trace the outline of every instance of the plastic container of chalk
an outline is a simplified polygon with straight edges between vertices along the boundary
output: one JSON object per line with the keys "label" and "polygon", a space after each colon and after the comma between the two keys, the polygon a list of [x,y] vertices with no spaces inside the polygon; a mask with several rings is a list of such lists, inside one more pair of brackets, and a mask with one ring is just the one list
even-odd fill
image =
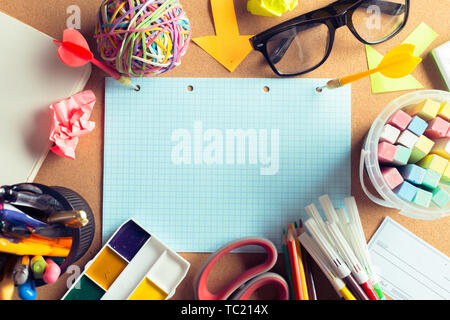
{"label": "plastic container of chalk", "polygon": [[[435,90],[421,90],[419,91],[411,92],[403,95],[390,102],[374,121],[367,135],[361,152],[360,165],[360,182],[363,190],[369,199],[381,206],[391,208],[398,209],[400,214],[412,218],[424,220],[436,220],[450,215],[450,204],[443,208],[441,208],[432,203],[429,208],[422,207],[399,198],[389,187],[383,178],[377,155],[378,153],[378,144],[384,125],[393,113],[409,105],[418,103],[426,99],[430,99],[439,102],[450,102],[450,92]],[[378,195],[373,194],[369,189],[365,181],[366,176]],[[450,192],[450,187],[442,184],[440,186]]]}

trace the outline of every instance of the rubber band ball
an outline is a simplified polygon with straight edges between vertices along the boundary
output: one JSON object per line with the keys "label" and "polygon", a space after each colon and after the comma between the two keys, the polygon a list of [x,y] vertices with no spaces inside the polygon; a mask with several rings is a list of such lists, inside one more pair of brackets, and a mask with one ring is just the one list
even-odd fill
{"label": "rubber band ball", "polygon": [[148,77],[166,72],[181,64],[181,58],[186,52],[191,36],[190,24],[185,12],[178,0],[104,0],[100,7],[94,36],[97,43],[97,50],[104,62],[118,71],[131,77]]}

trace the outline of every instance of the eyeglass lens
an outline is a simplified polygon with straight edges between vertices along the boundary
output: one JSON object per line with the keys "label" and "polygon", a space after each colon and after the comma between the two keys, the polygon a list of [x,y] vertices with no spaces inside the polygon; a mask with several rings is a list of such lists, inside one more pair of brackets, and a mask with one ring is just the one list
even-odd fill
{"label": "eyeglass lens", "polygon": [[406,10],[406,0],[391,0],[387,1],[377,0],[369,0],[364,2],[352,13],[352,23],[355,30],[362,39],[368,42],[377,42],[382,40],[389,36],[398,30],[405,20]]}
{"label": "eyeglass lens", "polygon": [[304,71],[314,67],[320,63],[326,55],[329,41],[329,29],[325,24],[321,23],[309,24],[307,26],[293,27],[275,35],[267,41],[266,46],[269,59],[279,72],[283,74],[291,74]]}

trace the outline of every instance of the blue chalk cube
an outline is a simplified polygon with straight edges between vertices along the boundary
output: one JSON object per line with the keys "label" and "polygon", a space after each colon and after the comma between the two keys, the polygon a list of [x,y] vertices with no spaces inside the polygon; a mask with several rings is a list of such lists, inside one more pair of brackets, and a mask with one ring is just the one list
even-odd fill
{"label": "blue chalk cube", "polygon": [[424,120],[418,116],[414,116],[409,124],[407,129],[412,132],[418,136],[420,136],[424,133],[428,126],[428,123]]}
{"label": "blue chalk cube", "polygon": [[427,208],[430,206],[432,199],[433,195],[432,193],[419,188],[418,187],[416,195],[413,200],[413,204],[414,203],[419,206]]}
{"label": "blue chalk cube", "polygon": [[406,201],[412,202],[416,195],[418,190],[418,188],[406,181],[404,181],[401,185],[394,189],[393,192],[400,198]]}
{"label": "blue chalk cube", "polygon": [[400,169],[402,170],[399,172],[402,172],[401,173],[404,179],[409,182],[415,184],[419,185],[422,184],[426,175],[426,169],[414,164],[410,164]]}
{"label": "blue chalk cube", "polygon": [[433,203],[437,205],[438,207],[443,208],[450,202],[450,196],[448,192],[444,189],[440,187],[437,187],[433,192],[433,197],[432,199]]}
{"label": "blue chalk cube", "polygon": [[426,169],[426,173],[424,179],[422,183],[422,186],[428,189],[432,189],[431,190],[437,187],[441,178],[441,175],[438,173],[430,169]]}

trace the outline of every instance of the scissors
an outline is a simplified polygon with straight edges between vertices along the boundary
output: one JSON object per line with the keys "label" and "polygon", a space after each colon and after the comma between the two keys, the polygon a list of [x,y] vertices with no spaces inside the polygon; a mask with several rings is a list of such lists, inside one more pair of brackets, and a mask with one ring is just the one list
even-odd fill
{"label": "scissors", "polygon": [[[270,240],[257,237],[247,237],[238,239],[228,243],[220,248],[208,258],[202,267],[197,277],[195,284],[195,298],[198,300],[248,300],[253,293],[258,289],[267,285],[271,285],[277,289],[279,300],[288,300],[289,296],[288,284],[284,278],[277,274],[272,272],[267,272],[275,265],[277,258],[277,251],[275,246]],[[235,249],[252,245],[261,246],[267,254],[266,261],[247,270],[228,284],[227,286],[217,293],[211,293],[207,287],[207,280],[211,270],[221,257]]]}

